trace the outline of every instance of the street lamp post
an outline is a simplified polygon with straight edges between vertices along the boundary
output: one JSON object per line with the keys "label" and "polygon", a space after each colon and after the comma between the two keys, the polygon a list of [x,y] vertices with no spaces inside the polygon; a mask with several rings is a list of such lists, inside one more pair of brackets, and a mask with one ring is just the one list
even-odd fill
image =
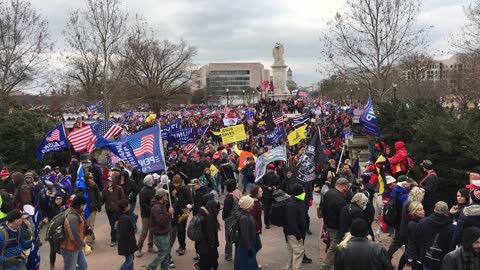
{"label": "street lamp post", "polygon": [[242,90],[243,98],[243,105],[245,105],[245,89]]}
{"label": "street lamp post", "polygon": [[227,108],[229,104],[229,90],[227,87],[226,91],[227,97]]}
{"label": "street lamp post", "polygon": [[350,106],[354,105],[353,104],[353,89],[350,89]]}

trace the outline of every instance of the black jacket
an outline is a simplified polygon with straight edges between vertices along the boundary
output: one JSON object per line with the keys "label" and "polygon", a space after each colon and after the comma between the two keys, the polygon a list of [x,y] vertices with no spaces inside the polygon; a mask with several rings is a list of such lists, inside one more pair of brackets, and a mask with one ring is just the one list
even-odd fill
{"label": "black jacket", "polygon": [[200,240],[195,242],[195,249],[198,254],[203,255],[207,255],[212,253],[212,250],[216,250],[219,245],[218,236],[218,228],[212,224],[211,224],[210,220],[210,216],[206,214],[203,210],[200,210],[198,215],[203,217],[202,226],[202,236]]}
{"label": "black jacket", "polygon": [[[258,184],[262,187],[264,193],[263,194],[263,199],[265,200],[269,200],[269,201],[273,200],[273,191],[280,188],[280,180],[279,176],[275,174],[270,174],[268,173],[262,177]],[[270,191],[269,188],[274,188]]]}
{"label": "black jacket", "polygon": [[379,244],[371,241],[364,237],[353,237],[348,243],[346,248],[339,248],[336,253],[334,270],[389,270],[393,268],[386,250]]}
{"label": "black jacket", "polygon": [[425,190],[425,194],[423,202],[422,202],[426,209],[427,214],[432,212],[433,210],[434,205],[437,201],[437,196],[438,182],[439,182],[437,174],[433,174],[426,178],[426,179],[420,186]]}
{"label": "black jacket", "polygon": [[197,215],[201,206],[203,206],[204,202],[203,200],[203,196],[208,193],[208,188],[205,186],[200,186],[200,188],[196,191],[194,191],[193,198],[193,207],[192,209],[193,215]]}
{"label": "black jacket", "polygon": [[452,251],[445,256],[442,262],[442,270],[466,270],[466,258],[464,248],[461,246],[459,247],[453,251]]}
{"label": "black jacket", "polygon": [[294,197],[290,197],[287,203],[285,208],[286,222],[283,228],[284,233],[286,236],[290,235],[294,235],[298,239],[304,238],[307,226],[306,223],[306,211],[307,211],[306,207],[305,202],[298,199]]}
{"label": "black jacket", "polygon": [[420,261],[424,261],[426,253],[431,246],[437,233],[438,235],[438,245],[442,251],[442,257],[444,256],[452,250],[450,243],[454,233],[455,228],[450,217],[445,215],[433,213],[429,216],[419,221],[416,231],[415,239],[418,252]]}
{"label": "black jacket", "polygon": [[[181,186],[177,191],[176,193],[175,200],[171,203],[173,203],[174,212],[174,216],[177,217],[183,214],[184,209],[186,209],[187,204],[192,204],[192,198],[190,190],[185,186]],[[172,185],[170,190],[173,191],[173,185]]]}
{"label": "black jacket", "polygon": [[141,218],[150,218],[151,204],[151,202],[155,195],[155,188],[146,186],[144,186],[141,190],[139,194],[139,200],[140,206]]}
{"label": "black jacket", "polygon": [[240,216],[239,221],[239,228],[240,236],[238,244],[239,245],[241,246],[246,250],[254,251],[256,236],[256,231],[255,227],[254,220],[250,213],[240,208],[239,212]]}
{"label": "black jacket", "polygon": [[340,229],[340,214],[343,207],[347,204],[347,200],[345,195],[340,192],[335,188],[331,188],[333,189],[328,190],[323,198],[322,211],[324,222],[327,228],[334,229]]}
{"label": "black jacket", "polygon": [[133,254],[137,249],[135,234],[134,228],[132,223],[129,217],[128,213],[122,212],[120,215],[119,219],[117,223],[118,243],[118,255],[127,256]]}
{"label": "black jacket", "polygon": [[350,227],[353,220],[359,218],[365,220],[368,224],[366,216],[363,210],[357,205],[353,203],[352,203],[343,207],[340,213],[339,225],[339,229],[337,237],[337,239],[343,239],[343,238],[345,234],[346,233],[350,231]]}
{"label": "black jacket", "polygon": [[205,164],[201,161],[199,162],[193,162],[191,165],[191,170],[190,179],[200,178],[203,174],[205,169]]}

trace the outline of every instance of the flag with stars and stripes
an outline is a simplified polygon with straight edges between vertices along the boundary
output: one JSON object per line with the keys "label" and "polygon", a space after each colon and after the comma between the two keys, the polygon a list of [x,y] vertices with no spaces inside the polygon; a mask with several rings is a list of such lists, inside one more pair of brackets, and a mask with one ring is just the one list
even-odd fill
{"label": "flag with stars and stripes", "polygon": [[37,159],[42,160],[47,153],[53,152],[57,152],[62,151],[68,148],[68,142],[63,123],[61,123],[54,128],[48,131],[44,138],[41,142],[35,153]]}
{"label": "flag with stars and stripes", "polygon": [[188,155],[190,155],[196,148],[196,144],[194,143],[188,143],[190,144],[186,144],[183,148],[183,151]]}
{"label": "flag with stars and stripes", "polygon": [[138,138],[130,138],[128,141],[133,150],[135,156],[139,157],[144,155],[147,154],[153,155],[154,135],[152,134],[148,134]]}
{"label": "flag with stars and stripes", "polygon": [[112,138],[120,133],[123,129],[121,126],[117,125],[111,120],[101,120],[96,122],[91,125],[93,135],[87,144],[87,151],[91,153],[95,148],[95,142],[97,141],[97,137],[102,136],[100,137],[108,138],[106,139]]}
{"label": "flag with stars and stripes", "polygon": [[283,119],[283,112],[281,111],[277,111],[275,112],[274,112],[272,116],[274,124],[277,125],[278,125],[282,124],[284,120]]}
{"label": "flag with stars and stripes", "polygon": [[309,112],[306,112],[302,114],[294,117],[292,126],[295,128],[305,123],[310,120],[309,116]]}

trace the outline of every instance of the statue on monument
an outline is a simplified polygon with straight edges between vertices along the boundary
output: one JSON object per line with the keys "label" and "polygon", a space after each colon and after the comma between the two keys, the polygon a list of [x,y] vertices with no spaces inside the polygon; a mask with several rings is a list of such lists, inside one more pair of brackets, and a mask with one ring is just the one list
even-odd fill
{"label": "statue on monument", "polygon": [[277,42],[274,47],[273,50],[272,54],[274,59],[274,65],[284,65],[284,57],[283,59],[284,52],[284,48],[282,44]]}

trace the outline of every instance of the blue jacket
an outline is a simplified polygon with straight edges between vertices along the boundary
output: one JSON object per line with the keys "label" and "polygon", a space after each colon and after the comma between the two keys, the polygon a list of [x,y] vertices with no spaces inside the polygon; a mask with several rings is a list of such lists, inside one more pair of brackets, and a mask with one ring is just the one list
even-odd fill
{"label": "blue jacket", "polygon": [[395,186],[391,194],[392,194],[392,197],[397,197],[401,203],[402,205],[407,201],[408,197],[409,190],[401,186],[397,185],[395,185]]}
{"label": "blue jacket", "polygon": [[[19,256],[24,249],[30,249],[32,245],[32,240],[25,240],[24,237],[23,227],[20,226],[19,230],[15,232],[5,225],[1,225],[8,233],[9,237],[8,238],[8,243],[6,244],[5,249],[2,256],[0,256],[0,264],[4,264],[6,258],[17,256]],[[4,233],[0,232],[0,249],[3,249],[4,245],[5,237]],[[7,267],[7,269],[17,269],[15,268]],[[21,264],[17,265],[18,266],[25,263],[22,262]],[[26,258],[25,261],[26,264]]]}

